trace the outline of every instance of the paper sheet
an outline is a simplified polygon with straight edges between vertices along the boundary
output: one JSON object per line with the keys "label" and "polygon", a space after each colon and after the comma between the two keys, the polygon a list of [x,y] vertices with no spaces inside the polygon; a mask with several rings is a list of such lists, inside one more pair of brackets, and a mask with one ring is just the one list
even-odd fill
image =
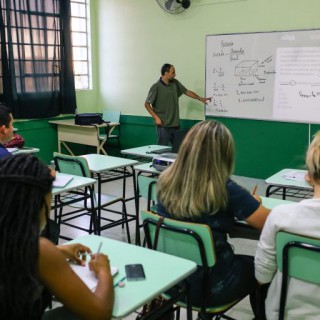
{"label": "paper sheet", "polygon": [[[96,288],[98,281],[95,275],[89,268],[88,262],[85,266],[82,266],[74,264],[70,264],[70,265],[73,270],[79,277],[88,287],[89,289],[93,291]],[[116,275],[118,272],[118,268],[116,267],[112,267],[111,265],[111,272],[112,276]]]}
{"label": "paper sheet", "polygon": [[284,179],[298,181],[305,181],[305,172],[297,171],[291,171],[287,173],[282,176]]}

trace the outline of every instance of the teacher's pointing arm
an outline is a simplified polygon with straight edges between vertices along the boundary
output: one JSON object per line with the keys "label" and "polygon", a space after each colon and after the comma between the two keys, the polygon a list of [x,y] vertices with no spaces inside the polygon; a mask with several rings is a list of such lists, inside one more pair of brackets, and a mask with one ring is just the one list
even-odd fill
{"label": "teacher's pointing arm", "polygon": [[203,103],[207,104],[208,100],[210,103],[212,99],[212,97],[204,97],[206,98],[201,97],[192,91],[191,90],[187,90],[184,94],[191,98],[196,99],[202,102]]}

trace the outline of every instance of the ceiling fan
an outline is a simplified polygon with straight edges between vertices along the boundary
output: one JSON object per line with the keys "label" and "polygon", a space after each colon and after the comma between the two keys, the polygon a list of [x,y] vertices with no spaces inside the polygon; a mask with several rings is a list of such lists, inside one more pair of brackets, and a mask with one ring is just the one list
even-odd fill
{"label": "ceiling fan", "polygon": [[173,14],[177,14],[182,12],[190,6],[190,0],[157,0],[157,2],[162,9],[169,13]]}

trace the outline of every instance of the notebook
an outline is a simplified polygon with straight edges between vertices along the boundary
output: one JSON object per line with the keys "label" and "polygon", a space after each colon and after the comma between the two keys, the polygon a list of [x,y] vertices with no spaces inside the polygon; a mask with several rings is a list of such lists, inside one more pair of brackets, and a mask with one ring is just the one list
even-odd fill
{"label": "notebook", "polygon": [[[89,268],[88,262],[85,266],[81,266],[76,264],[70,264],[70,265],[73,270],[79,277],[87,286],[92,292],[96,288],[98,281],[95,275]],[[117,267],[110,266],[112,276],[115,276],[118,272],[119,271]]]}
{"label": "notebook", "polygon": [[64,187],[73,179],[73,177],[68,175],[62,175],[58,174],[53,182],[53,187],[63,188]]}

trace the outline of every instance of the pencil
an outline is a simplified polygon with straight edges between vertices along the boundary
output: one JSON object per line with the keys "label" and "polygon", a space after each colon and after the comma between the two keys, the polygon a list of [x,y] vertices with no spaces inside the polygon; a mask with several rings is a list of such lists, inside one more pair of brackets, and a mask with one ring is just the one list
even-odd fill
{"label": "pencil", "polygon": [[258,187],[258,185],[256,185],[253,190],[252,193],[252,195],[255,195]]}
{"label": "pencil", "polygon": [[123,277],[123,278],[118,281],[114,284],[114,288],[118,286],[120,285],[118,284],[126,279],[126,276]]}

